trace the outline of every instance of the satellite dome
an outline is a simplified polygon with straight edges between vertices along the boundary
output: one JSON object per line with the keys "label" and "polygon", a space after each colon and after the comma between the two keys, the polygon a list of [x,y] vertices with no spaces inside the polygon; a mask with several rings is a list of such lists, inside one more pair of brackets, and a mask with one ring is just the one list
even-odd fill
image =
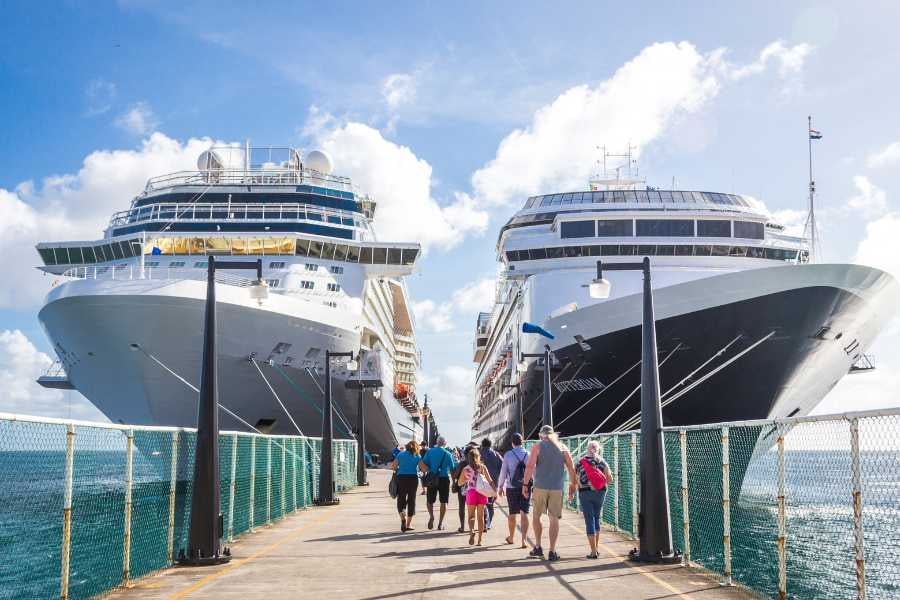
{"label": "satellite dome", "polygon": [[221,170],[225,168],[224,162],[221,156],[214,150],[210,149],[201,153],[197,161],[198,169],[202,171]]}
{"label": "satellite dome", "polygon": [[331,174],[333,167],[333,163],[331,157],[326,152],[319,150],[313,150],[306,155],[304,163],[307,168],[325,174]]}

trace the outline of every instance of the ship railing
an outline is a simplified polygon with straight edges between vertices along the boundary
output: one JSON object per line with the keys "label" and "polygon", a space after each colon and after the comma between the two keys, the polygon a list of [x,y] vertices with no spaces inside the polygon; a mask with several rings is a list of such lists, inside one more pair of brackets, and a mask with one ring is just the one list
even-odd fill
{"label": "ship railing", "polygon": [[[123,281],[132,280],[173,281],[188,280],[207,281],[207,272],[206,268],[151,267],[145,266],[142,271],[140,264],[124,264],[126,265],[104,266],[95,265],[71,268],[63,273],[62,277],[69,279],[90,280],[108,280]],[[223,270],[215,272],[215,282],[238,287],[250,287],[256,280],[233,274]]]}
{"label": "ship railing", "polygon": [[269,204],[257,203],[156,203],[119,211],[111,215],[109,223],[110,227],[154,221],[176,222],[187,221],[207,221],[214,222],[235,221],[258,222],[306,220],[328,224],[330,216],[340,219],[339,225],[363,221],[362,215],[357,212],[332,208],[308,203],[273,203]]}
{"label": "ship railing", "polygon": [[207,186],[244,186],[248,185],[263,186],[308,185],[348,192],[355,192],[354,187],[349,177],[329,175],[306,169],[292,169],[253,168],[249,169],[230,169],[194,171],[180,171],[153,177],[147,181],[144,192],[145,193],[173,187],[190,185]]}
{"label": "ship railing", "polygon": [[[130,587],[136,579],[172,565],[180,550],[187,548],[196,429],[125,425],[0,413],[0,472],[4,473],[4,485],[0,495],[0,521],[4,522],[5,551],[0,557],[0,572],[19,575],[5,578],[4,590],[10,597],[77,598],[105,596],[110,589]],[[268,435],[238,431],[222,431],[219,435],[223,537],[228,541],[311,506],[317,496],[322,439],[304,436]],[[356,485],[356,440],[340,439],[332,441],[336,491],[343,492]]]}
{"label": "ship railing", "polygon": [[[703,568],[719,575],[724,585],[744,585],[764,597],[835,598],[895,597],[900,565],[896,560],[900,537],[900,504],[896,492],[900,485],[900,408],[837,414],[663,428],[663,432],[673,548],[681,551],[685,565]],[[577,462],[591,439],[600,443],[600,454],[612,471],[602,511],[603,524],[636,540],[640,513],[640,431],[629,431],[561,438]],[[577,497],[566,505],[576,511],[581,508]]]}

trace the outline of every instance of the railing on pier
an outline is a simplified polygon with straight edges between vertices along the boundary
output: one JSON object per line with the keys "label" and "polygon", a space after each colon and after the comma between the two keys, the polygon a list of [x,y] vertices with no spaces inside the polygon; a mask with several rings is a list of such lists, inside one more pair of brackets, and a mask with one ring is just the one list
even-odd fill
{"label": "railing on pier", "polygon": [[[0,413],[0,554],[0,590],[14,598],[38,597],[91,598],[149,573],[170,566],[186,544],[189,527],[196,430],[179,428],[130,426],[40,418]],[[220,435],[221,507],[224,523],[224,539],[229,540],[310,505],[318,493],[320,438],[223,431]],[[334,440],[335,485],[339,492],[356,485],[356,441]]]}

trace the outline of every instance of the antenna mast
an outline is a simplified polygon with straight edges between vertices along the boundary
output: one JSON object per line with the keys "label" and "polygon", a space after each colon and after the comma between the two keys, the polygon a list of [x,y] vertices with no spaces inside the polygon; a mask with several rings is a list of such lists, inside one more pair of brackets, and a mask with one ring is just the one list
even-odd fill
{"label": "antenna mast", "polygon": [[809,164],[809,185],[808,214],[804,229],[804,237],[808,237],[809,241],[810,262],[815,262],[819,259],[821,254],[814,208],[815,188],[815,182],[813,178],[812,161],[812,140],[821,139],[822,135],[819,131],[813,129],[811,123],[811,116],[808,116],[808,142]]}

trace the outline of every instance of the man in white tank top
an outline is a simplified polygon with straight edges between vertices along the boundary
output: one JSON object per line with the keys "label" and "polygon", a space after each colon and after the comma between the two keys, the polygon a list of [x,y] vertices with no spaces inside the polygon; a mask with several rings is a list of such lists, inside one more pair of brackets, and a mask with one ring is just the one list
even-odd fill
{"label": "man in white tank top", "polygon": [[[558,437],[551,425],[543,425],[539,434],[540,442],[531,449],[523,482],[528,482],[534,479],[532,524],[534,529],[536,544],[529,556],[543,558],[541,517],[544,512],[549,513],[550,523],[549,530],[550,548],[547,560],[554,561],[559,560],[556,547],[559,531],[559,520],[562,516],[564,477],[567,470],[569,475],[569,496],[573,496],[578,479],[575,470],[573,461],[568,449],[559,442]],[[523,487],[523,494],[527,497],[532,492],[527,483]]]}

